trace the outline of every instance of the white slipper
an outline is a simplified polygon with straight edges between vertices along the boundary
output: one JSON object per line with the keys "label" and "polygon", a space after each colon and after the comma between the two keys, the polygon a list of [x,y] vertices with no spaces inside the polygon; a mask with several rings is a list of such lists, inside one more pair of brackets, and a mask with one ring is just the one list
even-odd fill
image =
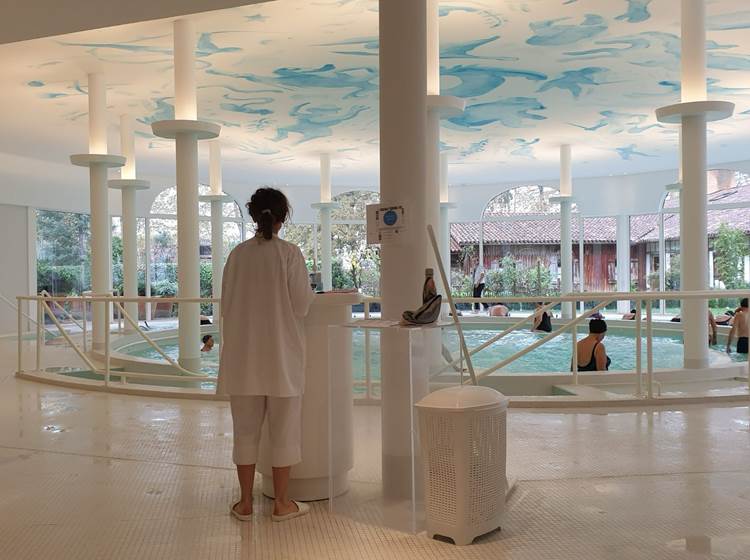
{"label": "white slipper", "polygon": [[244,522],[252,521],[253,517],[253,513],[247,514],[241,514],[236,511],[235,508],[239,503],[239,501],[231,506],[230,510],[232,515],[238,520]]}
{"label": "white slipper", "polygon": [[277,522],[281,522],[289,520],[306,515],[310,510],[310,506],[304,503],[293,501],[293,503],[297,505],[298,510],[284,515],[280,515],[272,514],[272,521]]}

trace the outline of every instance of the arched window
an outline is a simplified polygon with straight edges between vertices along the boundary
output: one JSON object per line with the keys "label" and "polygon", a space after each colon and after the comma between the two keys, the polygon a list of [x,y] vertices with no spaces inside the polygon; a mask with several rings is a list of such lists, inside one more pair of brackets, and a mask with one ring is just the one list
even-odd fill
{"label": "arched window", "polygon": [[557,195],[559,190],[553,188],[539,185],[527,185],[512,188],[497,195],[489,201],[483,212],[483,218],[524,215],[557,214],[560,210],[559,204],[550,202],[550,197]]}
{"label": "arched window", "polygon": [[[177,215],[177,196],[176,187],[172,186],[161,191],[157,196],[151,206],[150,215]],[[226,218],[232,218],[238,220],[242,220],[242,214],[238,204],[234,201],[223,203],[223,216]],[[199,218],[210,218],[211,210],[211,206],[210,202],[199,202]],[[211,195],[211,189],[209,185],[199,184],[198,189],[200,196]]]}
{"label": "arched window", "polygon": [[362,220],[366,220],[366,206],[370,204],[375,204],[379,202],[379,193],[365,190],[355,190],[342,193],[334,197],[332,200],[340,205],[332,211],[332,219],[335,221]]}

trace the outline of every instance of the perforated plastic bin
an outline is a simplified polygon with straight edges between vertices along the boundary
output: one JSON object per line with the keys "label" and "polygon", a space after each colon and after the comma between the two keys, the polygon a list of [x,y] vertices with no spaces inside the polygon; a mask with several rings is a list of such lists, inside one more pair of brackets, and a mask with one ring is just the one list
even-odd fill
{"label": "perforated plastic bin", "polygon": [[440,535],[452,538],[456,545],[468,545],[478,536],[499,528],[504,513],[507,481],[506,474],[506,423],[508,399],[494,389],[477,386],[457,386],[433,392],[418,403],[421,448],[425,487],[425,527],[429,537]]}

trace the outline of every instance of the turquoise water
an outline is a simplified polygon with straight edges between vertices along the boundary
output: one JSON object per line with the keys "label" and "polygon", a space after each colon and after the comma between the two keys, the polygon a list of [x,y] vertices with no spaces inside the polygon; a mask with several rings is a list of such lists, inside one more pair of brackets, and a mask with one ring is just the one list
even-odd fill
{"label": "turquoise water", "polygon": [[[500,374],[523,374],[545,372],[570,372],[572,342],[569,334],[564,334],[501,369]],[[526,331],[518,331],[508,335],[501,340],[473,357],[474,365],[480,368],[487,368],[536,342],[545,335]],[[605,338],[604,343],[608,354],[612,360],[611,370],[635,370],[635,338],[626,334],[612,333]],[[653,351],[654,367],[658,369],[677,369],[682,367],[683,349],[681,336],[658,336],[653,339]],[[365,380],[364,354],[365,331],[355,330],[353,334],[353,371],[355,380]],[[464,330],[468,348],[474,348],[497,334],[498,330],[471,327]],[[380,358],[380,341],[378,331],[370,331],[371,357],[371,370],[373,378],[379,378]],[[218,341],[213,350],[202,354],[202,372],[214,376],[218,370],[219,354]],[[160,355],[149,346],[138,345],[122,350],[127,354],[140,357],[163,361]],[[457,356],[459,346],[455,329],[444,329],[443,344]],[[158,341],[162,349],[175,360],[178,355],[178,344],[176,338]],[[711,349],[711,361],[716,363],[727,358],[719,346]],[[646,338],[642,342],[644,370],[646,357]],[[746,360],[746,357],[732,354],[732,359],[738,361]]]}

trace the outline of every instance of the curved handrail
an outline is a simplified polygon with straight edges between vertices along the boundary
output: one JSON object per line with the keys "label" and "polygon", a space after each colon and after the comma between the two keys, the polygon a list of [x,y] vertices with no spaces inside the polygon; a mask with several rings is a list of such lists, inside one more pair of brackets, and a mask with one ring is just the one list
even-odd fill
{"label": "curved handrail", "polygon": [[42,300],[41,303],[43,307],[57,327],[61,334],[76,353],[93,372],[102,373],[84,353],[80,351],[77,345],[73,341],[63,327],[45,300]]}
{"label": "curved handrail", "polygon": [[127,312],[121,302],[115,300],[114,305],[118,307],[123,316],[126,320],[141,336],[153,348],[171,365],[187,376],[201,376],[202,374],[185,369],[181,365],[162,350],[151,337],[146,334]]}
{"label": "curved handrail", "polygon": [[[26,313],[21,310],[18,305],[12,303],[12,301],[4,295],[0,293],[0,299],[4,302],[14,310],[20,312],[23,317],[35,324],[37,324],[37,320],[33,318]],[[41,328],[51,337],[53,337],[56,335],[45,326],[41,324]],[[19,332],[19,337],[21,334]]]}
{"label": "curved handrail", "polygon": [[[76,320],[70,312],[66,309],[46,290],[41,290],[40,294],[45,297],[52,298],[51,301],[57,308],[61,309],[65,316],[73,323],[82,331],[86,329]],[[85,300],[82,300],[84,306],[85,304]]]}

